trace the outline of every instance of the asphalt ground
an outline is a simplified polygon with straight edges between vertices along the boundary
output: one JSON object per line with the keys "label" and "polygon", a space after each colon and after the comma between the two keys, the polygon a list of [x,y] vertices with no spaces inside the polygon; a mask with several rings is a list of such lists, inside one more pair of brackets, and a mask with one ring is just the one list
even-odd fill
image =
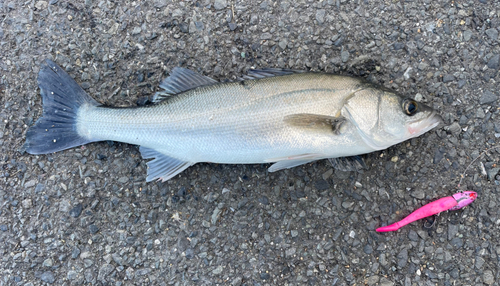
{"label": "asphalt ground", "polygon": [[[0,1],[0,285],[408,285],[499,285],[500,242],[498,236],[500,220],[499,149],[484,151],[500,144],[499,56],[500,6],[499,1],[302,1],[90,1]],[[101,142],[47,155],[34,156],[22,151],[27,129],[41,116],[42,108],[36,79],[41,63],[48,58],[60,65],[98,102],[115,106],[134,106],[159,90],[158,83],[177,65],[220,80],[234,80],[249,69],[269,67],[331,72],[359,76],[425,103],[440,111],[445,125],[420,137],[363,157],[369,168],[362,173],[337,171],[325,160],[269,174],[266,165],[235,165],[197,164],[166,183],[146,183],[146,165],[136,146],[115,142]],[[479,198],[467,208],[416,222],[392,233],[375,233],[377,227],[395,222],[425,204],[464,189],[476,191]]]}

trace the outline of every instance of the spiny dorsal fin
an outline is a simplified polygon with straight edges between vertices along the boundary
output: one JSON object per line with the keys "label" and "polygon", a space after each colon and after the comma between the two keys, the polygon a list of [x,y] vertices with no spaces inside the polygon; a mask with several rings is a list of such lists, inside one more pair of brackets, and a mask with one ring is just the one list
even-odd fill
{"label": "spiny dorsal fin", "polygon": [[307,71],[297,70],[288,69],[272,68],[264,68],[262,69],[252,69],[247,72],[247,75],[244,75],[239,79],[244,80],[259,79],[263,78],[279,76],[288,75],[296,73],[303,73]]}

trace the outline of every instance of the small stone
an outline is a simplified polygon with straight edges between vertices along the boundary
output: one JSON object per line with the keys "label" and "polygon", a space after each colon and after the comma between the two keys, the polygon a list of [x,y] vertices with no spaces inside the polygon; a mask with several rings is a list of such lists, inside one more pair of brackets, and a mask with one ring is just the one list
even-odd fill
{"label": "small stone", "polygon": [[125,176],[120,178],[119,178],[118,182],[122,183],[123,184],[127,183],[129,180],[129,178]]}
{"label": "small stone", "polygon": [[142,30],[141,27],[134,27],[134,29],[132,31],[132,35],[135,35],[140,34]]}
{"label": "small stone", "polygon": [[463,34],[464,40],[465,41],[469,41],[471,39],[472,35],[472,31],[470,30],[466,30],[466,32],[465,30]]}
{"label": "small stone", "polygon": [[446,83],[451,82],[455,80],[455,77],[453,75],[447,74],[443,76],[443,83]]}
{"label": "small stone", "polygon": [[411,194],[412,197],[419,199],[423,199],[425,196],[425,194],[423,190],[421,189],[418,189],[414,190]]}
{"label": "small stone", "polygon": [[74,259],[78,258],[78,255],[79,257],[81,251],[80,250],[78,247],[74,247],[72,251],[72,252],[71,256],[73,260]]}
{"label": "small stone", "polygon": [[497,95],[496,95],[490,91],[486,90],[487,91],[484,91],[482,96],[480,98],[480,104],[489,104],[495,102],[497,99],[498,98]]}
{"label": "small stone", "polygon": [[404,48],[405,46],[405,44],[401,42],[395,42],[393,46],[395,50],[400,50]]}
{"label": "small stone", "polygon": [[453,238],[450,242],[453,246],[457,248],[461,248],[463,245],[463,240],[461,238],[457,237]]}
{"label": "small stone", "polygon": [[222,273],[223,269],[224,268],[220,265],[216,267],[212,272],[214,275],[218,275]]}
{"label": "small stone", "polygon": [[296,230],[291,230],[291,235],[293,238],[298,236],[298,231]]}
{"label": "small stone", "polygon": [[314,185],[316,189],[320,191],[325,190],[326,190],[330,187],[329,183],[325,180],[323,179],[319,179],[321,180],[317,180]]}
{"label": "small stone", "polygon": [[395,283],[391,281],[384,277],[382,277],[379,284],[381,286],[393,286],[394,284]]}
{"label": "small stone", "polygon": [[498,38],[498,32],[495,28],[491,28],[485,31],[485,32],[488,37],[493,41],[496,41]]}
{"label": "small stone", "polygon": [[476,259],[475,266],[477,269],[481,269],[483,266],[485,262],[485,259],[480,256],[477,256]]}
{"label": "small stone", "polygon": [[373,247],[370,245],[368,244],[364,246],[363,251],[367,254],[371,254],[373,251]]}
{"label": "small stone", "polygon": [[231,283],[231,286],[240,286],[242,282],[242,278],[240,277],[236,277],[238,278],[233,279]]}
{"label": "small stone", "polygon": [[491,69],[499,70],[500,60],[500,54],[497,54],[490,58],[487,64],[487,66]]}
{"label": "small stone", "polygon": [[457,87],[457,88],[461,89],[464,85],[465,87],[466,81],[467,80],[462,79],[461,78],[458,82]]}
{"label": "small stone", "polygon": [[55,282],[55,278],[53,273],[49,271],[45,271],[47,272],[43,272],[40,278],[42,281],[47,283],[51,284]]}
{"label": "small stone", "polygon": [[483,282],[488,285],[492,285],[495,281],[495,278],[493,272],[491,270],[487,270],[483,272]]}
{"label": "small stone", "polygon": [[233,31],[237,28],[237,24],[232,22],[228,24],[231,31]]}
{"label": "small stone", "polygon": [[269,273],[265,272],[264,272],[260,274],[260,278],[263,280],[269,280],[270,276]]}
{"label": "small stone", "polygon": [[78,204],[69,211],[69,215],[75,218],[79,217],[81,213],[83,208],[82,204],[78,203],[80,204]]}
{"label": "small stone", "polygon": [[448,227],[448,240],[452,240],[454,237],[455,239],[455,237],[458,232],[458,225],[453,224],[449,224]]}
{"label": "small stone", "polygon": [[272,39],[272,35],[268,32],[261,34],[260,38],[263,40],[267,40]]}
{"label": "small stone", "polygon": [[406,266],[407,265],[408,257],[408,250],[405,248],[401,250],[397,256],[398,260],[397,265],[398,263],[398,267],[402,268]]}
{"label": "small stone", "polygon": [[38,10],[43,10],[47,8],[48,6],[48,2],[44,1],[37,1],[39,2],[35,3],[35,8]]}
{"label": "small stone", "polygon": [[348,51],[345,50],[341,52],[341,58],[342,62],[347,62],[349,58],[349,54],[350,55]]}
{"label": "small stone", "polygon": [[22,205],[24,209],[28,209],[32,207],[32,200],[30,199],[26,199],[22,201]]}
{"label": "small stone", "polygon": [[227,0],[215,0],[214,4],[214,8],[217,10],[221,10],[226,8],[228,4],[227,5]]}
{"label": "small stone", "polygon": [[76,279],[78,273],[76,271],[72,270],[68,271],[67,275],[67,279],[69,280],[73,280]]}
{"label": "small stone", "polygon": [[368,277],[367,282],[366,280],[367,285],[371,286],[375,285],[379,282],[380,278],[378,275],[375,275]]}
{"label": "small stone", "polygon": [[53,265],[53,260],[51,258],[47,258],[49,259],[44,260],[42,264],[45,267],[52,267]]}
{"label": "small stone", "polygon": [[91,234],[94,234],[98,232],[99,230],[99,229],[96,225],[92,224],[89,226],[89,230]]}
{"label": "small stone", "polygon": [[316,12],[316,19],[320,25],[324,23],[324,19],[326,14],[326,10],[325,9],[321,9]]}
{"label": "small stone", "polygon": [[418,241],[418,235],[414,230],[410,230],[408,234],[408,238],[412,241]]}

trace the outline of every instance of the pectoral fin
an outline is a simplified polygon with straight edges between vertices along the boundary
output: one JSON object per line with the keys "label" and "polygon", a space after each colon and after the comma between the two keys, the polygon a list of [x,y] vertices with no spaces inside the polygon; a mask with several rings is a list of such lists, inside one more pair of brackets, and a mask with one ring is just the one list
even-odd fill
{"label": "pectoral fin", "polygon": [[192,162],[188,162],[184,161],[168,156],[157,151],[156,150],[140,146],[140,150],[141,154],[144,159],[155,158],[147,163],[148,167],[148,175],[146,179],[147,183],[156,179],[166,181],[180,173],[187,168],[196,163]]}
{"label": "pectoral fin", "polygon": [[301,113],[303,114],[296,114],[285,116],[284,120],[286,124],[292,126],[309,130],[325,131],[332,132],[335,134],[339,134],[343,123],[347,121],[347,119],[341,116],[337,117],[313,114]]}

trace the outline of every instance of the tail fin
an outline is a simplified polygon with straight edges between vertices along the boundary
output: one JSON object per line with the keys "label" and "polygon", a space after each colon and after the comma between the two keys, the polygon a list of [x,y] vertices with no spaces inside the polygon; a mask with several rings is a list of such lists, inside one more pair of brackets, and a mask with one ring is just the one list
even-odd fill
{"label": "tail fin", "polygon": [[38,84],[42,98],[43,106],[43,116],[26,132],[26,142],[24,146],[27,152],[31,154],[43,154],[50,153],[70,148],[88,143],[92,141],[79,135],[76,128],[76,121],[77,113],[80,107],[85,105],[90,106],[96,106],[100,104],[85,93],[83,89],[63,70],[56,64],[50,60],[46,60],[46,64],[42,64],[38,77]]}

